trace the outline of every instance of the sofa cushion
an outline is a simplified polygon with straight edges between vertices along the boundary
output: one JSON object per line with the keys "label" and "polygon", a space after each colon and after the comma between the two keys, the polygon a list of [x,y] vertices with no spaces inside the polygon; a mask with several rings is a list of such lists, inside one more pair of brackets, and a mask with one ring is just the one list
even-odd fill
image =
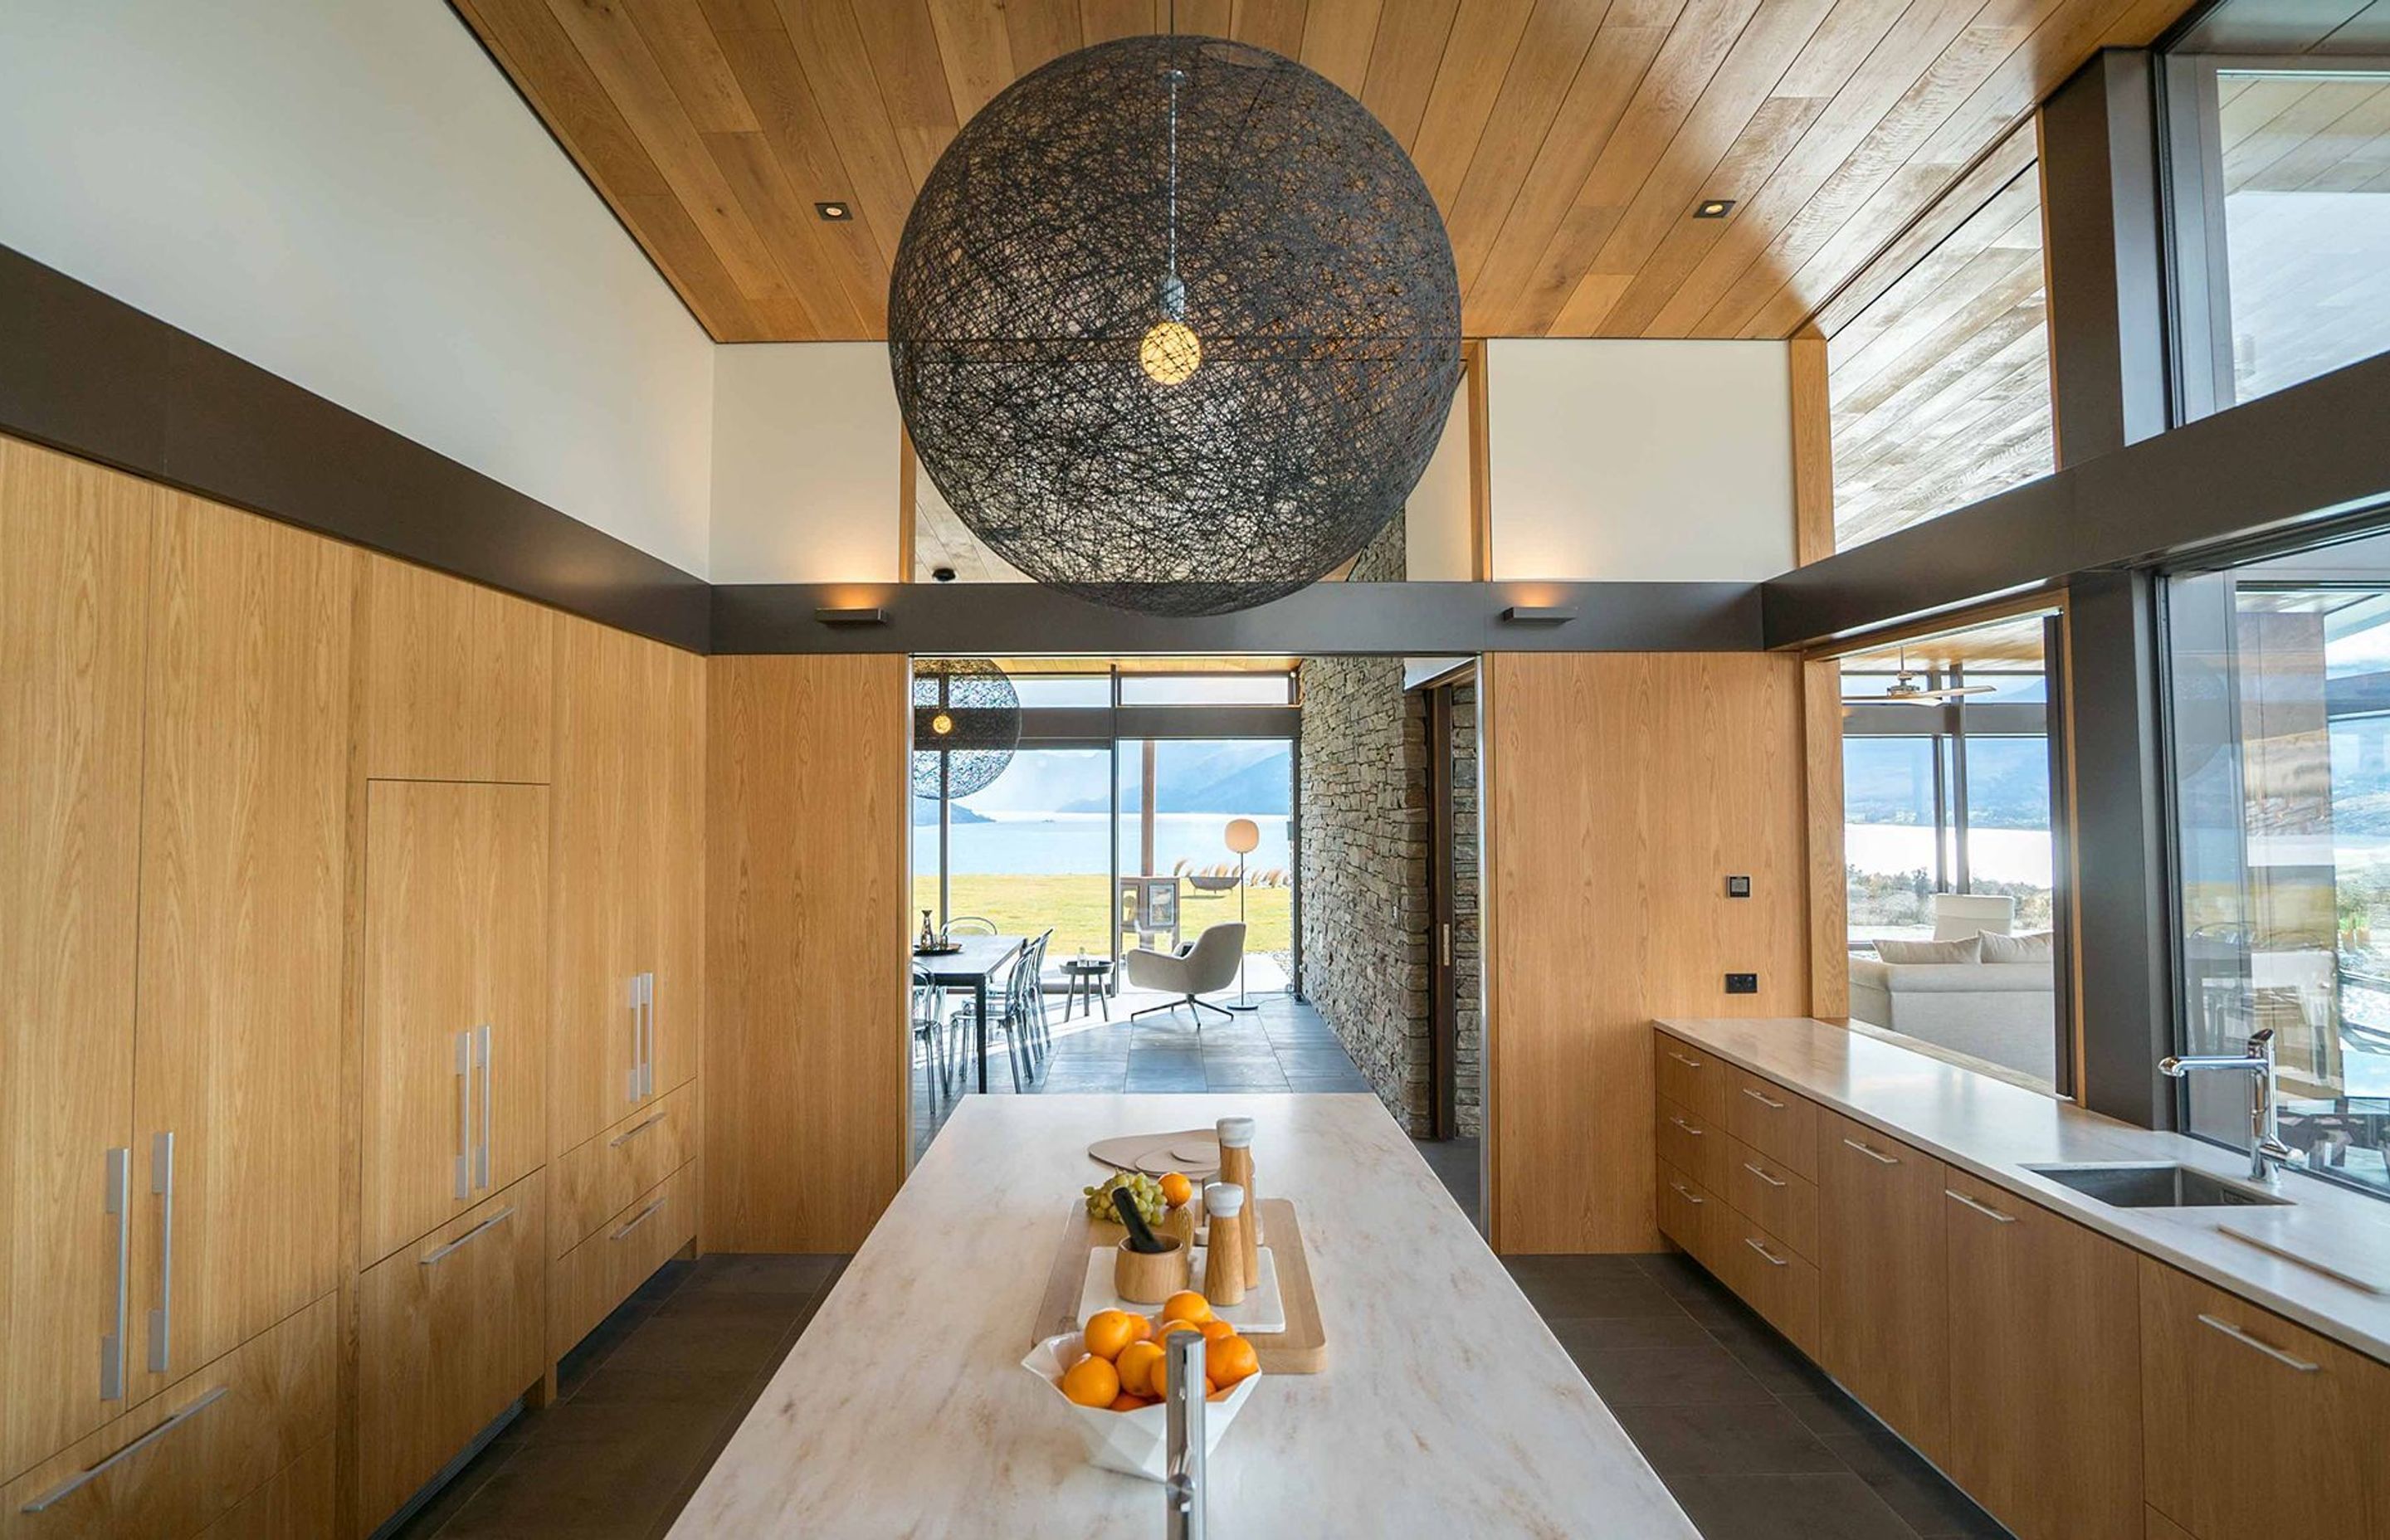
{"label": "sofa cushion", "polygon": [[2037,992],[2048,994],[2053,989],[2053,966],[2047,962],[1995,964],[1972,963],[1891,965],[1884,968],[1881,986],[1894,995]]}
{"label": "sofa cushion", "polygon": [[1876,943],[1877,956],[1888,965],[1977,963],[1982,957],[1982,936],[1972,935],[1962,939],[1944,941],[1882,939]]}
{"label": "sofa cushion", "polygon": [[2053,931],[2044,930],[2017,936],[1985,932],[1980,936],[1981,960],[1986,963],[2002,963],[2051,962],[2054,956]]}

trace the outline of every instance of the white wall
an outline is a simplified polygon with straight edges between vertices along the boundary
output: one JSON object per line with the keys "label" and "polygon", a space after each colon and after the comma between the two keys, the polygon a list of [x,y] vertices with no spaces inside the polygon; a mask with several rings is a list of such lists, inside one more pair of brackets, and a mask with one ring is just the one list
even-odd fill
{"label": "white wall", "polygon": [[1487,343],[1493,575],[1498,579],[1625,580],[1761,580],[1793,566],[1789,371],[1786,344],[1771,341],[1494,340]]}
{"label": "white wall", "polygon": [[713,345],[456,17],[437,0],[6,0],[0,4],[0,241],[689,571],[706,574]]}
{"label": "white wall", "polygon": [[902,422],[883,342],[738,344],[719,349],[715,376],[712,579],[716,583],[893,581],[900,576],[898,522]]}
{"label": "white wall", "polygon": [[1465,379],[1456,393],[1440,442],[1406,505],[1406,576],[1408,581],[1467,581],[1474,576],[1473,523],[1469,390]]}

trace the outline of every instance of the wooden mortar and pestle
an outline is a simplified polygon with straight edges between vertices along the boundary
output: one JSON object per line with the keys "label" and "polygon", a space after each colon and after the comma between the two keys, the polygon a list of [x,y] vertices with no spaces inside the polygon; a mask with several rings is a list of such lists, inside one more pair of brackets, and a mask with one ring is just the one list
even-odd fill
{"label": "wooden mortar and pestle", "polygon": [[1137,1303],[1160,1304],[1176,1292],[1188,1289],[1192,1272],[1189,1247],[1174,1236],[1156,1236],[1138,1210],[1134,1195],[1125,1187],[1114,1187],[1111,1195],[1113,1205],[1129,1234],[1120,1242],[1115,1253],[1114,1290],[1122,1299]]}

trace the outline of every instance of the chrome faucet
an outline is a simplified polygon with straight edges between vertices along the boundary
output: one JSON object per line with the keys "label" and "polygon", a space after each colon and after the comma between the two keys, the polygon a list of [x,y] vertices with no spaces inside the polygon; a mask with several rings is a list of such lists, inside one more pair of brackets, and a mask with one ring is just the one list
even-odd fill
{"label": "chrome faucet", "polygon": [[1204,1389],[1207,1340],[1198,1332],[1173,1332],[1164,1342],[1166,1421],[1165,1534],[1168,1540],[1203,1540],[1205,1525],[1206,1398]]}
{"label": "chrome faucet", "polygon": [[2178,1079],[2196,1072],[2237,1072],[2248,1075],[2251,1092],[2250,1123],[2252,1143],[2250,1178],[2272,1186],[2279,1185],[2281,1168],[2297,1159],[2297,1153],[2281,1139],[2275,1100],[2276,1056],[2273,1029],[2265,1028],[2249,1036],[2242,1055],[2166,1057],[2159,1062],[2161,1072]]}

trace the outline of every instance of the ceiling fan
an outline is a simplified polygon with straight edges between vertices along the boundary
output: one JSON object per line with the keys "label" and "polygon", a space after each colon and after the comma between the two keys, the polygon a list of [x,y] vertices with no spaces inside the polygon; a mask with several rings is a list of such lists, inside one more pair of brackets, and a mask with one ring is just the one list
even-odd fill
{"label": "ceiling fan", "polygon": [[1916,683],[1916,672],[1907,668],[1905,648],[1901,653],[1895,681],[1881,696],[1842,697],[1842,705],[1908,704],[1934,705],[1975,694],[1994,691],[1998,687],[1992,685],[1957,686],[1932,688]]}

